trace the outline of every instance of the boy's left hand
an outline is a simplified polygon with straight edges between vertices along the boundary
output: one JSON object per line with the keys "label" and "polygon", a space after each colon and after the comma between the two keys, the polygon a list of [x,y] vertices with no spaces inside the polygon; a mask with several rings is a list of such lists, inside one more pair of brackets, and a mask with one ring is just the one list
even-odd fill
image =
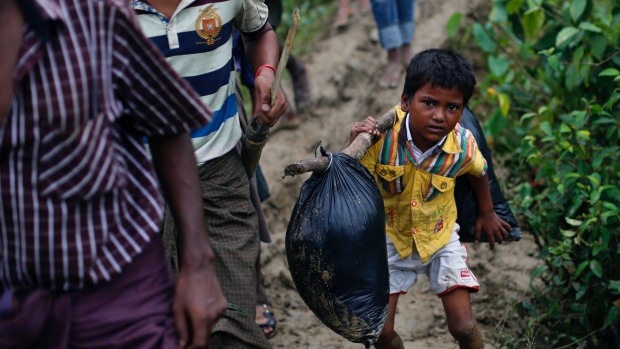
{"label": "boy's left hand", "polygon": [[508,232],[512,229],[510,225],[504,221],[500,219],[494,211],[486,213],[480,213],[476,221],[474,238],[475,242],[480,242],[480,235],[483,230],[487,237],[487,239],[490,245],[490,249],[494,249],[495,242],[500,244],[508,238]]}

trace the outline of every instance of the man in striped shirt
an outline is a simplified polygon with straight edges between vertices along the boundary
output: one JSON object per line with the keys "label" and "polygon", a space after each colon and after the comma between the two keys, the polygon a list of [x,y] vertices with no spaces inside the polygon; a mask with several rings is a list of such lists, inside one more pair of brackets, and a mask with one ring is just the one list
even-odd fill
{"label": "man in striped shirt", "polygon": [[[86,348],[149,348],[205,347],[212,326],[227,306],[214,272],[214,254],[203,224],[197,173],[189,133],[208,124],[213,115],[137,29],[134,15],[125,0],[2,0],[0,6],[0,157],[0,348],[7,348]],[[161,222],[163,202],[153,164],[182,234],[184,266],[175,289],[157,233]],[[153,162],[149,161],[142,142],[144,136],[149,139]]]}
{"label": "man in striped shirt", "polygon": [[[237,306],[228,308],[222,318],[214,327],[211,342],[212,348],[271,348],[263,333],[256,324],[256,263],[260,246],[257,216],[251,201],[248,181],[240,157],[235,148],[242,136],[235,92],[235,68],[232,55],[233,45],[233,26],[240,32],[244,42],[247,56],[256,74],[255,85],[262,105],[258,116],[265,125],[273,126],[287,107],[283,93],[279,91],[275,104],[271,108],[271,87],[279,54],[279,47],[276,36],[267,21],[268,10],[262,0],[130,0],[145,33],[165,56],[168,62],[198,93],[203,103],[214,111],[213,121],[207,126],[191,134],[202,185],[204,217],[216,257],[216,273],[228,302]],[[177,250],[178,227],[170,215],[166,212],[163,236],[171,264],[182,273],[184,266]]]}

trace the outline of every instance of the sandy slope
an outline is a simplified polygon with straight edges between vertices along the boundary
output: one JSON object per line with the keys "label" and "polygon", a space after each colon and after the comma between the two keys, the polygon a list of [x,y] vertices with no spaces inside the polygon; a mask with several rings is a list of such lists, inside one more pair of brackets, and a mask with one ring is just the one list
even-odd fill
{"label": "sandy slope", "polygon": [[[262,245],[263,265],[268,291],[272,298],[278,320],[278,334],[270,340],[274,348],[364,348],[359,344],[354,344],[335,334],[321,323],[307,307],[298,295],[291,280],[286,261],[284,238],[287,224],[301,185],[308,175],[281,180],[284,166],[297,160],[313,156],[313,148],[320,139],[328,151],[338,152],[347,144],[350,125],[368,115],[379,116],[400,101],[400,90],[379,91],[377,81],[385,56],[379,45],[369,39],[375,23],[370,15],[363,16],[356,14],[351,19],[348,29],[340,33],[329,33],[316,44],[316,52],[305,58],[313,87],[313,105],[311,110],[300,111],[304,121],[301,127],[294,131],[281,131],[273,134],[264,150],[261,165],[269,185],[271,197],[265,204],[274,243]],[[472,302],[488,348],[498,347],[497,340],[499,333],[509,331],[512,326],[510,321],[505,321],[510,300],[518,297],[528,286],[530,273],[535,266],[536,260],[529,256],[536,250],[532,240],[527,234],[521,242],[503,245],[491,252],[486,245],[469,245],[469,265],[482,284],[480,292],[472,296]],[[457,348],[448,331],[440,299],[430,291],[427,277],[422,276],[410,292],[400,298],[396,325],[407,349],[428,348]],[[465,12],[482,0],[417,0],[416,5],[416,30],[413,45],[415,52],[432,47],[439,47],[445,39],[445,22],[455,11]],[[310,43],[296,42],[300,46]]]}

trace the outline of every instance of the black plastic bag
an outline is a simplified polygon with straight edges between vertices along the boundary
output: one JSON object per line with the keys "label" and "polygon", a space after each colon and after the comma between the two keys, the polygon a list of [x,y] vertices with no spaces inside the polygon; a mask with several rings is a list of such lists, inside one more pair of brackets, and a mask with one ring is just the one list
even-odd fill
{"label": "black plastic bag", "polygon": [[[474,114],[469,108],[465,108],[462,115],[461,126],[471,131],[483,156],[486,160],[488,165],[488,169],[487,173],[494,210],[499,217],[510,225],[512,229],[508,236],[508,241],[519,241],[521,238],[521,230],[505,198],[502,193],[493,169],[491,150],[488,146],[484,134],[480,125]],[[475,224],[478,214],[478,206],[475,194],[472,189],[467,176],[459,176],[456,181],[455,194],[454,192],[458,213],[457,222],[460,226],[460,242],[474,242]],[[485,234],[481,233],[480,242],[488,242],[487,238]]]}
{"label": "black plastic bag", "polygon": [[389,296],[389,277],[385,236],[384,207],[382,197],[373,177],[358,161],[342,153],[331,154],[331,166],[322,174],[313,173],[303,184],[299,198],[293,210],[286,234],[286,252],[290,271],[299,295],[318,318],[333,331],[353,342],[363,343],[368,349],[377,339],[387,319]]}

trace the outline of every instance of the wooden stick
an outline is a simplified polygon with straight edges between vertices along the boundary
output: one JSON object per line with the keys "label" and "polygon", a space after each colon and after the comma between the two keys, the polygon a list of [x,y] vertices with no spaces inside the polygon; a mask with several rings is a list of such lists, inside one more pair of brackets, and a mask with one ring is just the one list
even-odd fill
{"label": "wooden stick", "polygon": [[[329,164],[329,158],[322,156],[300,160],[288,165],[284,170],[284,175],[282,178],[289,176],[293,177],[304,173],[311,172],[321,173],[325,172]],[[372,140],[374,136],[368,133],[359,133],[350,145],[343,150],[341,152],[354,158],[357,160],[361,160],[372,143]],[[393,108],[377,120],[378,124],[378,132],[384,132],[394,126],[396,119],[396,113],[394,108]]]}
{"label": "wooden stick", "polygon": [[287,64],[298,29],[300,17],[299,10],[296,6],[292,16],[292,22],[288,32],[287,36],[279,62],[276,71],[271,91],[271,104],[273,107],[276,97],[277,93],[280,87],[281,80],[282,74]]}

